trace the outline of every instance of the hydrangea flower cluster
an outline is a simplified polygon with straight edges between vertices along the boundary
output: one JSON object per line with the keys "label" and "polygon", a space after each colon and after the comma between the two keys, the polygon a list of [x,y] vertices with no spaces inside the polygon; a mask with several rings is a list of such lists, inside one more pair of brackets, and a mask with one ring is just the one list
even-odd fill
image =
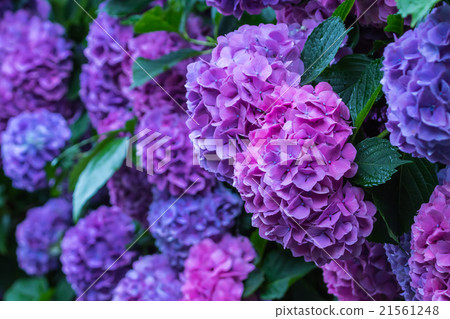
{"label": "hydrangea flower cluster", "polygon": [[31,192],[48,186],[45,170],[46,163],[57,157],[65,146],[71,135],[70,130],[65,120],[60,114],[52,113],[44,109],[32,113],[24,112],[8,121],[7,129],[3,132],[1,148],[5,175],[11,179],[14,187]]}
{"label": "hydrangea flower cluster", "polygon": [[[112,291],[130,268],[136,254],[130,250],[123,254],[128,244],[132,241],[134,234],[134,226],[131,218],[125,214],[117,207],[110,207],[102,206],[82,219],[72,228],[67,231],[61,244],[62,252],[61,257],[62,269],[68,281],[81,300],[110,300],[112,296]],[[90,289],[86,291],[100,276],[102,277]]]}
{"label": "hydrangea flower cluster", "polygon": [[107,183],[108,190],[111,204],[120,208],[124,213],[145,225],[147,225],[147,216],[148,208],[153,199],[152,188],[151,184],[147,180],[147,175],[143,172],[138,171],[138,170],[124,166],[117,171]]}
{"label": "hydrangea flower cluster", "polygon": [[[43,18],[47,18],[49,14],[51,8],[49,3],[45,0],[28,0],[23,6],[24,9]],[[4,12],[9,11],[13,11],[14,9],[14,2],[16,2],[17,1],[9,0],[2,0],[0,3],[0,18]]]}
{"label": "hydrangea flower cluster", "polygon": [[132,118],[131,104],[128,97],[122,90],[123,87],[128,87],[132,83],[123,70],[124,64],[127,55],[123,49],[127,49],[126,45],[133,35],[133,27],[121,25],[117,19],[111,17],[105,12],[100,11],[99,15],[91,25],[87,39],[88,47],[83,51],[89,63],[83,65],[80,77],[81,87],[80,92],[80,96],[88,111],[92,123],[99,133],[103,133],[112,130],[123,127],[126,121]]}
{"label": "hydrangea flower cluster", "polygon": [[162,191],[165,190],[174,196],[178,196],[184,193],[194,195],[207,190],[215,185],[216,181],[213,175],[201,168],[197,163],[192,144],[189,138],[189,130],[186,125],[187,115],[179,113],[170,113],[166,111],[155,109],[147,112],[139,125],[138,131],[142,131],[146,129],[151,131],[144,138],[158,134],[152,142],[147,144],[139,151],[142,155],[143,167],[147,170],[148,181]]}
{"label": "hydrangea flower cluster", "polygon": [[[331,16],[335,8],[332,4],[324,3],[323,5],[318,1],[310,1],[295,5],[286,5],[281,9],[276,11],[277,23],[284,23],[288,24],[290,28],[295,35],[296,39],[299,40],[299,49],[302,51],[308,37],[316,26]],[[346,36],[340,48],[331,64],[338,62],[343,56],[350,54],[354,51],[349,47],[345,47],[348,36]]]}
{"label": "hydrangea flower cluster", "polygon": [[[300,75],[303,71],[303,64],[300,58],[299,40],[295,40],[295,36],[285,24],[271,25],[262,25],[256,26],[243,25],[238,30],[218,38],[218,45],[214,48],[210,62],[200,60],[188,66],[187,81],[187,106],[192,117],[187,121],[188,126],[192,132],[190,136],[199,155],[201,166],[214,173],[221,180],[225,180],[231,183],[233,172],[232,164],[234,143],[238,141],[237,137],[246,138],[249,132],[259,127],[259,121],[262,110],[255,107],[256,102],[272,92],[275,86],[285,84],[298,85],[300,81]],[[214,140],[218,143],[203,143],[203,139]]]}
{"label": "hydrangea flower cluster", "polygon": [[254,268],[254,266],[251,262],[257,256],[247,237],[236,237],[226,234],[219,242],[215,242],[211,239],[205,239],[190,249],[189,256],[185,263],[184,280],[182,288],[183,300],[194,301],[236,301],[241,299],[244,288],[243,282]]}
{"label": "hydrangea flower cluster", "polygon": [[294,3],[298,3],[302,0],[254,0],[250,1],[246,0],[206,0],[207,5],[214,7],[222,14],[227,16],[232,15],[239,19],[245,11],[252,15],[259,14],[263,8],[270,6],[274,8],[281,8],[287,4]]}
{"label": "hydrangea flower cluster", "polygon": [[415,294],[415,290],[411,286],[411,279],[409,275],[410,268],[409,267],[408,260],[411,255],[410,246],[411,234],[405,234],[400,237],[400,241],[399,245],[391,244],[384,244],[385,249],[387,258],[391,266],[393,272],[402,290],[401,294],[406,301],[416,301]]}
{"label": "hydrangea flower cluster", "polygon": [[253,225],[258,228],[261,237],[278,242],[291,250],[294,256],[304,256],[306,261],[312,261],[321,266],[332,259],[347,258],[358,255],[365,240],[372,230],[376,208],[372,203],[364,200],[364,193],[362,189],[343,182],[343,177],[350,178],[356,173],[356,166],[354,162],[356,151],[352,144],[346,142],[353,132],[347,121],[349,117],[349,110],[328,83],[320,83],[315,87],[307,85],[300,88],[278,87],[272,94],[265,97],[258,106],[267,112],[262,120],[262,128],[250,132],[250,142],[246,150],[236,156],[234,185],[238,190],[246,203],[247,211],[253,214]]}
{"label": "hydrangea flower cluster", "polygon": [[450,194],[450,183],[441,186],[437,186],[431,196],[429,202],[422,205],[412,227],[411,253],[412,253],[409,263],[411,280],[411,285],[416,291],[416,299],[428,301],[450,300],[450,290],[449,286],[450,280]]}
{"label": "hydrangea flower cluster", "polygon": [[72,210],[71,204],[66,200],[62,198],[51,199],[43,206],[30,209],[27,213],[25,220],[18,225],[16,229],[16,237],[18,246],[17,251],[17,255],[19,266],[29,275],[42,275],[59,267],[59,242],[62,238],[66,230],[70,227],[72,220],[71,214]]}
{"label": "hydrangea flower cluster", "polygon": [[384,250],[383,244],[366,242],[363,246],[363,248],[359,257],[343,261],[333,261],[326,265],[322,266],[324,280],[328,288],[328,292],[334,295],[341,301],[369,301],[373,300],[382,301],[391,301],[399,299],[401,290],[392,271]]}
{"label": "hydrangea flower cluster", "polygon": [[[128,90],[127,94],[132,102],[135,115],[141,120],[147,112],[156,109],[162,109],[166,111],[178,113],[186,113],[185,99],[186,91],[185,86],[187,65],[195,59],[188,59],[182,61],[169,70],[161,74],[144,85]],[[133,59],[142,58],[153,60],[183,48],[194,47],[175,33],[163,31],[156,31],[137,36],[129,41],[127,47]],[[208,28],[204,26],[201,18],[191,15],[187,20],[186,31],[191,38],[201,40],[204,34],[208,32]],[[130,79],[132,78],[132,67],[133,61],[128,57],[124,69]],[[199,47],[195,49],[203,49]]]}
{"label": "hydrangea flower cluster", "polygon": [[64,30],[62,26],[46,21],[26,10],[20,10],[16,12],[6,12],[0,20],[0,65],[0,103],[2,110],[0,114],[0,133],[4,130],[9,119],[25,111],[34,111],[40,109],[45,109],[63,114],[68,117],[72,115],[71,104],[64,100],[68,89],[68,84],[73,66],[72,57],[72,43],[63,38]]}
{"label": "hydrangea flower cluster", "polygon": [[448,19],[450,12],[450,5],[445,4],[433,10],[423,23],[413,30],[407,31],[403,36],[387,46],[384,53],[383,69],[384,75],[382,81],[383,87],[389,107],[387,113],[388,117],[387,128],[391,133],[390,140],[393,145],[397,146],[403,151],[411,154],[416,157],[424,157],[433,162],[439,162],[450,165],[450,96],[449,92],[450,72],[450,23]]}
{"label": "hydrangea flower cluster", "polygon": [[122,279],[114,290],[112,301],[176,301],[181,299],[181,282],[179,281],[177,272],[171,268],[167,257],[163,255],[150,255],[142,257],[133,263],[133,269],[129,270],[123,279]]}
{"label": "hydrangea flower cluster", "polygon": [[189,252],[189,248],[198,243],[205,238],[211,238],[216,239],[223,234],[234,225],[234,219],[240,214],[242,207],[242,200],[236,195],[222,186],[218,186],[214,190],[206,192],[200,197],[185,195],[175,202],[175,198],[171,197],[165,199],[163,194],[155,194],[155,200],[150,206],[148,218],[150,225],[154,225],[149,229],[156,240],[156,244],[163,253],[168,256],[173,266],[179,269],[182,269]]}

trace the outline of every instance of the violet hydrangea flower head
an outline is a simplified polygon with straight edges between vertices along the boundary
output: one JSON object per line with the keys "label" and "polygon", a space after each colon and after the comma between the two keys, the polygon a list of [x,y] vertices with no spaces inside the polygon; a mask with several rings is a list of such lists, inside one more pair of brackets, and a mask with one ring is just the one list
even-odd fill
{"label": "violet hydrangea flower head", "polygon": [[182,290],[183,300],[196,301],[236,301],[241,299],[244,288],[243,282],[255,268],[251,261],[256,257],[256,253],[247,237],[236,237],[226,234],[218,243],[209,238],[205,239],[190,249],[189,256],[185,262],[185,266]]}
{"label": "violet hydrangea flower head", "polygon": [[234,225],[234,219],[240,214],[242,207],[242,200],[236,195],[222,186],[218,186],[214,190],[206,192],[200,196],[192,196],[186,195],[175,201],[176,198],[165,196],[157,191],[155,195],[155,200],[150,206],[148,217],[148,223],[153,226],[149,229],[156,240],[156,244],[163,253],[168,256],[172,265],[178,269],[182,269],[189,252],[189,248],[206,238],[210,238],[217,239]]}
{"label": "violet hydrangea flower head", "polygon": [[25,10],[20,10],[16,12],[6,12],[0,20],[0,75],[0,103],[1,107],[0,118],[0,132],[4,130],[9,119],[25,111],[34,111],[40,109],[46,109],[50,111],[66,114],[71,105],[65,99],[73,66],[72,57],[72,43],[64,38],[64,28],[57,24],[43,20],[39,17]]}
{"label": "violet hydrangea flower head", "polygon": [[176,271],[171,268],[168,258],[164,255],[156,255],[156,254],[142,257],[133,263],[133,268],[127,272],[127,273],[114,290],[112,300],[117,301],[176,301],[181,299],[181,284]]}
{"label": "violet hydrangea flower head", "polygon": [[373,300],[382,301],[393,301],[399,299],[401,290],[392,271],[384,250],[383,244],[366,242],[363,246],[360,256],[355,258],[343,261],[333,261],[326,265],[322,266],[324,280],[328,288],[328,292],[336,296],[341,301],[369,301]]}
{"label": "violet hydrangea flower head", "polygon": [[[141,86],[128,90],[124,88],[133,104],[133,110],[135,114],[139,119],[143,118],[147,111],[163,108],[172,112],[182,113],[186,113],[185,97],[186,93],[186,89],[184,86],[186,79],[187,65],[194,59],[187,59],[178,63],[173,67]],[[189,43],[176,33],[163,31],[157,31],[140,35],[129,40],[128,45],[128,49],[131,55],[134,59],[143,58],[151,60],[158,59],[165,55],[184,48],[194,48],[199,50],[204,49]],[[192,39],[204,40],[204,34],[209,33],[209,28],[205,27],[201,18],[193,15],[188,17],[186,27],[186,31]],[[128,57],[126,61],[125,71],[131,79],[132,77],[132,67],[133,63],[132,59]]]}
{"label": "violet hydrangea flower head", "polygon": [[278,87],[258,105],[262,110],[267,111],[262,120],[262,128],[250,132],[250,142],[245,151],[238,154],[235,164],[235,174],[234,185],[240,193],[246,204],[247,211],[253,214],[253,225],[258,228],[261,237],[278,242],[291,250],[294,256],[304,256],[306,261],[313,261],[320,265],[326,263],[332,258],[348,258],[354,255],[358,255],[364,240],[371,232],[376,210],[373,204],[364,200],[364,193],[362,189],[343,182],[344,177],[349,178],[355,175],[356,169],[355,159],[356,149],[347,141],[353,132],[348,123],[349,111],[347,107],[327,83],[321,83],[316,86],[305,86],[298,88]]}
{"label": "violet hydrangea flower head", "polygon": [[409,261],[411,281],[411,285],[416,291],[417,300],[434,301],[445,300],[450,301],[450,290],[449,286],[450,280],[450,185],[449,183],[436,187],[430,198],[429,202],[422,205],[414,219],[415,221],[412,227],[411,252],[411,257]]}
{"label": "violet hydrangea flower head", "polygon": [[174,196],[178,196],[186,192],[186,194],[195,195],[207,190],[215,185],[216,181],[213,175],[203,169],[197,164],[192,143],[189,138],[189,131],[186,125],[187,115],[183,113],[171,113],[167,110],[161,109],[156,109],[147,112],[139,125],[138,131],[150,130],[144,138],[149,138],[155,136],[151,142],[146,144],[142,149],[138,150],[142,155],[142,163],[148,174],[147,177],[149,182],[154,185],[161,191],[166,191]]}
{"label": "violet hydrangea flower head", "polygon": [[16,237],[18,246],[17,251],[17,255],[19,266],[29,275],[43,275],[52,270],[56,269],[59,264],[59,243],[65,232],[70,226],[72,222],[72,208],[70,203],[66,200],[62,198],[51,199],[43,206],[30,209],[27,213],[25,220],[18,225],[16,229]]}
{"label": "violet hydrangea flower head", "polygon": [[[50,4],[46,1],[48,0],[27,0],[23,6],[23,9],[25,9],[29,12],[38,16],[39,16],[44,19],[48,17],[49,14],[51,9]],[[1,0],[0,3],[0,18],[4,12],[8,11],[12,11],[18,8],[15,8],[14,2],[17,2],[13,0]]]}
{"label": "violet hydrangea flower head", "polygon": [[127,215],[140,222],[145,226],[147,225],[147,216],[148,208],[153,199],[152,188],[151,184],[147,180],[147,175],[143,172],[137,170],[123,165],[111,178],[107,183],[108,190],[111,204],[120,208]]}
{"label": "violet hydrangea flower head", "polygon": [[[133,27],[121,25],[118,19],[111,17],[105,12],[100,12],[95,21],[91,23],[90,30],[86,40],[88,44],[84,52],[88,62],[82,66],[82,72],[80,76],[80,97],[86,106],[91,121],[96,129],[101,133],[123,127],[126,121],[132,117],[131,104],[126,94],[122,91],[124,87],[128,88],[131,83],[130,79],[124,71],[124,66],[127,55],[124,50],[127,50],[127,43],[133,36]],[[120,116],[114,115],[120,112]]]}
{"label": "violet hydrangea flower head", "polygon": [[440,162],[444,164],[450,164],[450,92],[449,88],[450,78],[450,23],[448,19],[450,12],[450,5],[445,4],[435,9],[416,29],[407,31],[404,35],[385,48],[383,66],[384,76],[382,80],[383,88],[389,105],[387,114],[388,118],[387,129],[391,132],[390,140],[393,145],[398,147],[403,151],[417,157],[424,157],[433,162]]}
{"label": "violet hydrangea flower head", "polygon": [[[272,92],[276,85],[286,84],[298,86],[300,79],[300,75],[303,71],[303,64],[300,58],[299,42],[285,24],[271,25],[262,25],[256,26],[244,25],[237,30],[219,38],[217,47],[213,51],[210,61],[200,60],[188,66],[187,81],[187,105],[192,118],[188,119],[187,124],[191,131],[190,136],[199,155],[200,165],[215,174],[221,180],[225,180],[231,183],[233,172],[232,164],[233,156],[232,148],[238,137],[246,138],[249,132],[259,127],[259,120],[262,111],[255,106],[256,102]],[[212,143],[201,142],[205,139],[222,142],[222,146]]]}
{"label": "violet hydrangea flower head", "polygon": [[2,141],[1,148],[3,163],[3,168],[6,176],[10,178],[15,188],[26,190],[30,192],[47,187],[48,183],[46,176],[45,169],[46,164],[58,156],[70,138],[71,133],[67,123],[61,115],[43,109],[32,113],[28,112],[24,112],[17,116],[9,120],[7,128],[2,135]]}
{"label": "violet hydrangea flower head", "polygon": [[280,8],[287,4],[292,3],[298,3],[302,0],[206,0],[207,5],[214,7],[222,14],[227,16],[232,15],[239,19],[245,11],[252,15],[259,14],[261,10],[269,6],[276,8]]}
{"label": "violet hydrangea flower head", "polygon": [[391,266],[393,274],[394,274],[402,290],[401,294],[405,299],[407,301],[416,301],[415,294],[415,290],[411,286],[411,279],[409,275],[410,268],[409,267],[408,260],[411,255],[410,246],[410,242],[411,238],[410,234],[405,234],[400,237],[399,245],[391,244],[384,244],[385,249],[387,258]]}
{"label": "violet hydrangea flower head", "polygon": [[[130,268],[136,254],[131,251],[124,253],[128,245],[134,237],[134,225],[131,218],[125,214],[117,207],[111,207],[101,206],[82,219],[73,227],[66,232],[61,245],[62,251],[61,258],[62,270],[70,284],[81,300],[94,300],[99,301],[112,299],[112,291]],[[96,284],[87,291],[86,290],[103,274]]]}

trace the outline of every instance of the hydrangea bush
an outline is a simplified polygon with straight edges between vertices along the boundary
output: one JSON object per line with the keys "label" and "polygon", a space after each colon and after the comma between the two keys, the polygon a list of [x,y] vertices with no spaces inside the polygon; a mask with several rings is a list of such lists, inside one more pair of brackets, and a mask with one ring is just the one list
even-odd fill
{"label": "hydrangea bush", "polygon": [[126,6],[115,0],[84,0],[77,5],[71,0],[0,0],[0,270],[0,300],[184,301],[273,300],[450,301],[449,286],[450,157],[449,58],[450,5],[444,0],[307,0],[140,0]]}

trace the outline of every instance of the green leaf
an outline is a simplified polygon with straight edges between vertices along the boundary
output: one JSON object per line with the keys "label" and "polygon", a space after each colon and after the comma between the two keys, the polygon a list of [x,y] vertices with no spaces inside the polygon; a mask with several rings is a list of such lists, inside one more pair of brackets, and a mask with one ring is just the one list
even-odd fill
{"label": "green leaf", "polygon": [[198,0],[182,0],[182,12],[181,19],[179,27],[179,31],[180,33],[184,33],[185,31],[186,24],[188,17],[197,1]]}
{"label": "green leaf", "polygon": [[381,71],[382,63],[381,59],[378,59],[371,62],[366,68],[359,79],[355,84],[351,95],[347,103],[353,122],[354,126],[356,126],[358,130],[371,108],[381,90],[380,82],[384,73]]}
{"label": "green leaf", "polygon": [[257,256],[254,262],[256,266],[257,266],[263,257],[265,249],[268,241],[260,237],[258,230],[256,230],[250,235],[250,240],[253,246],[257,253]]}
{"label": "green leaf", "polygon": [[271,250],[265,257],[262,265],[262,269],[264,272],[266,280],[260,290],[261,294],[260,295],[262,299],[267,300],[281,299],[292,284],[315,268],[314,263],[307,263],[301,258],[293,258],[290,252],[282,250]]}
{"label": "green leaf", "polygon": [[45,277],[34,277],[32,278],[22,278],[15,281],[11,287],[5,292],[4,299],[6,301],[29,301],[50,300],[52,292],[49,288],[49,285]]}
{"label": "green leaf", "polygon": [[425,17],[429,13],[436,3],[437,3],[441,0],[396,0],[397,5],[399,14],[404,18],[411,15],[411,26],[413,27]]}
{"label": "green leaf", "polygon": [[58,283],[55,288],[53,296],[53,300],[58,301],[69,301],[73,300],[76,296],[75,292],[73,290],[68,282],[63,277]]}
{"label": "green leaf", "polygon": [[197,51],[189,48],[185,48],[170,53],[165,55],[158,59],[152,60],[142,58],[138,58],[134,64],[133,62],[133,79],[132,88],[141,86],[150,81],[157,76],[162,73],[168,70],[183,60],[203,54],[203,51]]}
{"label": "green leaf", "polygon": [[424,159],[414,158],[404,153],[401,159],[412,162],[401,166],[400,166],[397,173],[392,176],[391,180],[382,185],[370,189],[373,201],[379,211],[383,215],[387,225],[397,237],[402,234],[410,231],[414,220],[418,210],[422,204],[428,202],[430,196],[438,182],[434,165]]}
{"label": "green leaf", "polygon": [[264,281],[264,273],[259,269],[255,269],[254,271],[250,273],[248,277],[245,281],[244,284],[244,288],[243,297],[246,298],[253,294],[260,287]]}
{"label": "green leaf", "polygon": [[145,33],[157,31],[163,31],[174,32],[178,33],[181,22],[182,16],[182,11],[175,10],[173,7],[165,10],[159,6],[156,6],[144,13],[140,19],[136,23],[133,30],[137,33]]}
{"label": "green leaf", "polygon": [[339,17],[330,17],[315,28],[309,36],[301,53],[301,58],[304,64],[305,72],[303,73],[301,81],[302,85],[306,84],[312,81],[328,66],[335,56],[348,31]]}
{"label": "green leaf", "polygon": [[110,0],[106,2],[105,1],[105,5],[103,9],[109,15],[113,17],[122,17],[141,12],[143,10],[148,6],[150,0],[135,0],[131,1],[117,0]]}
{"label": "green leaf", "polygon": [[71,133],[71,138],[69,142],[74,143],[80,139],[86,133],[90,126],[90,121],[89,117],[87,113],[83,113],[70,127]]}
{"label": "green leaf", "polygon": [[[8,241],[11,230],[13,230],[12,224],[11,222],[11,218],[9,214],[1,214],[0,217],[0,255],[6,255],[8,252]],[[3,196],[2,191],[2,187],[4,186],[0,184],[0,201],[4,200],[1,197]],[[2,206],[0,202],[0,207]]]}
{"label": "green leaf", "polygon": [[126,156],[128,143],[128,138],[124,137],[110,140],[101,147],[89,161],[81,173],[76,184],[73,196],[73,217],[76,222],[79,218],[83,208],[86,203],[111,177],[121,166]]}
{"label": "green leaf", "polygon": [[401,155],[395,147],[391,145],[388,140],[375,137],[373,138],[369,138],[364,140],[356,146],[357,154],[354,162],[358,164],[358,170],[357,174],[353,180],[353,183],[365,187],[373,187],[384,183],[390,179],[393,174],[397,172],[396,168],[404,164],[412,162],[400,159]]}
{"label": "green leaf", "polygon": [[355,85],[372,60],[365,55],[361,54],[356,54],[343,57],[338,63],[324,70],[324,71],[315,81],[315,83],[322,82],[328,82],[332,86],[334,91],[342,98],[345,104],[347,104],[352,94]]}
{"label": "green leaf", "polygon": [[347,0],[345,1],[339,5],[333,13],[332,16],[340,17],[343,20],[341,21],[345,21],[345,20],[352,8],[355,2],[355,0]]}
{"label": "green leaf", "polygon": [[387,32],[391,32],[395,33],[400,36],[403,34],[404,30],[404,20],[401,16],[400,14],[392,14],[387,17],[387,26],[383,30]]}

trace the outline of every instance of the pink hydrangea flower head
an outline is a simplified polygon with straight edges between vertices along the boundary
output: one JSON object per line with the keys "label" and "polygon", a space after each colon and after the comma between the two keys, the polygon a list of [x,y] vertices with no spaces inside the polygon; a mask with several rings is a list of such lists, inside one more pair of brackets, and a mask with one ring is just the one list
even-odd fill
{"label": "pink hydrangea flower head", "polygon": [[322,266],[324,280],[328,288],[328,292],[334,295],[341,301],[369,301],[373,300],[382,301],[388,301],[399,300],[401,290],[392,271],[384,250],[383,244],[366,242],[363,246],[360,256],[355,258],[343,261],[333,261],[326,265]]}
{"label": "pink hydrangea flower head", "polygon": [[289,248],[295,256],[304,256],[307,261],[313,261],[320,265],[326,263],[333,258],[348,258],[354,255],[358,255],[364,240],[371,232],[376,209],[372,203],[364,200],[364,193],[362,189],[343,182],[344,177],[352,177],[356,171],[354,160],[357,151],[347,140],[353,132],[348,124],[349,110],[327,83],[321,83],[316,86],[304,86],[300,88],[278,87],[258,105],[266,114],[261,120],[262,128],[252,131],[247,149],[236,156],[234,185],[240,193],[246,204],[247,211],[253,214],[253,225],[259,228],[261,237],[281,243],[285,248]]}
{"label": "pink hydrangea flower head", "polygon": [[443,300],[450,301],[450,290],[449,286],[450,278],[450,184],[447,183],[441,186],[437,186],[431,196],[429,202],[422,205],[416,217],[412,227],[411,250],[412,255],[409,261],[411,281],[411,286],[416,289],[416,296],[419,300],[434,301]]}
{"label": "pink hydrangea flower head", "polygon": [[[200,60],[188,66],[187,81],[187,106],[192,117],[188,119],[187,124],[191,131],[191,138],[199,155],[200,166],[216,174],[219,179],[230,182],[233,173],[232,164],[233,157],[232,150],[232,141],[236,141],[237,137],[247,137],[249,132],[259,127],[259,122],[261,110],[255,107],[257,101],[262,99],[273,91],[276,85],[287,84],[297,86],[300,81],[300,75],[303,71],[303,64],[300,59],[299,41],[292,35],[287,25],[283,24],[273,25],[262,25],[256,26],[244,25],[237,30],[226,35],[218,38],[218,44],[212,53],[210,61]],[[204,143],[203,139],[209,139],[208,145]],[[213,139],[221,144],[210,143]]]}
{"label": "pink hydrangea flower head", "polygon": [[247,278],[249,274],[255,267],[251,262],[256,257],[256,253],[247,237],[236,237],[226,234],[219,242],[215,242],[211,239],[205,239],[190,249],[189,256],[185,262],[184,281],[182,288],[183,299],[191,301],[235,301],[240,300],[244,289],[243,281]]}

